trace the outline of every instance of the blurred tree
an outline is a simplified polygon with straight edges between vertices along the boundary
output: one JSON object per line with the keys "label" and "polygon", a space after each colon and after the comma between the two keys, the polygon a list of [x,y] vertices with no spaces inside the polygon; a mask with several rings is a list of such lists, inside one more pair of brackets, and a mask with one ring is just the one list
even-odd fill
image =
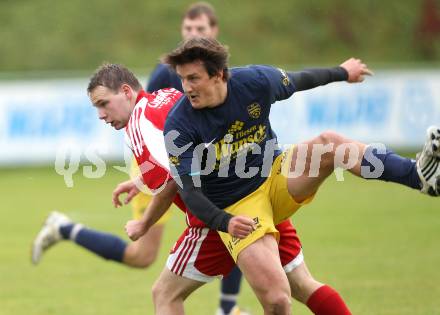
{"label": "blurred tree", "polygon": [[[370,63],[413,63],[439,60],[440,52],[439,29],[439,0],[414,0],[402,1],[364,0],[360,1],[332,0],[269,0],[210,0],[217,10],[221,23],[220,40],[231,47],[231,64],[266,63],[296,69],[305,65],[330,65],[349,56],[358,56]],[[129,68],[142,68],[144,73],[155,65],[160,55],[174,48],[181,38],[175,30],[179,28],[181,13],[192,0],[166,0],[156,1],[134,0],[86,0],[64,1],[38,0],[18,0],[14,1],[0,0],[0,72],[24,70],[93,70],[104,60],[126,64]]]}

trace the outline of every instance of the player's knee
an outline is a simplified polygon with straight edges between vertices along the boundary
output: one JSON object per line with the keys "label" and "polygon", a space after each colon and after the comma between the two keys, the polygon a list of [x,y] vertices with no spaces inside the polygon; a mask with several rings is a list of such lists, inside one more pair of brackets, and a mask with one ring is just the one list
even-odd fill
{"label": "player's knee", "polygon": [[152,297],[155,304],[156,304],[161,297],[161,292],[160,283],[159,285],[156,281],[153,286],[151,290],[152,294]]}
{"label": "player's knee", "polygon": [[157,254],[150,252],[146,252],[148,253],[143,253],[139,254],[136,258],[136,266],[134,267],[141,268],[146,268],[150,266],[155,262]]}
{"label": "player's knee", "polygon": [[320,167],[324,169],[334,169],[334,163],[335,153],[337,148],[343,141],[343,137],[335,132],[330,130],[322,133],[313,141],[313,145],[319,145],[319,148],[313,148],[317,149],[320,154]]}
{"label": "player's knee", "polygon": [[158,303],[168,303],[173,302],[184,299],[182,291],[176,284],[171,281],[167,281],[160,278],[153,284],[152,290],[153,300]]}
{"label": "player's knee", "polygon": [[291,307],[291,300],[289,294],[283,291],[271,291],[273,292],[268,292],[263,298],[263,305],[266,312],[270,314],[282,314]]}
{"label": "player's knee", "polygon": [[334,131],[330,130],[329,130],[322,132],[318,137],[318,143],[325,145],[331,145],[334,147],[336,147],[342,143],[344,138],[339,134]]}
{"label": "player's knee", "polygon": [[163,282],[156,281],[153,286],[152,289],[152,293],[153,301],[155,305],[160,305],[166,303],[167,303],[167,299],[171,298],[169,297],[171,296],[167,294],[167,290],[165,284],[164,286]]}
{"label": "player's knee", "polygon": [[131,243],[127,248],[124,254],[124,262],[128,265],[135,268],[146,268],[153,264],[157,257],[158,251],[151,248],[144,248],[135,243]]}

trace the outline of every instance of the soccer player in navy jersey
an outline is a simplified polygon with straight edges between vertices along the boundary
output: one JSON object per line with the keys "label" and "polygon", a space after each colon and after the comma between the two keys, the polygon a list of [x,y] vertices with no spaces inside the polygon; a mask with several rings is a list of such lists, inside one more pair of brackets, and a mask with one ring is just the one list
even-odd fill
{"label": "soccer player in navy jersey", "polygon": [[[162,275],[153,288],[153,297],[156,314],[184,314],[183,302],[191,292],[220,275],[228,275],[235,265],[233,260],[217,231],[209,229],[186,208],[177,191],[177,185],[170,177],[168,158],[163,137],[163,129],[169,112],[181,97],[182,93],[172,88],[160,90],[153,93],[145,93],[132,73],[120,65],[106,64],[97,70],[91,79],[88,88],[89,98],[97,109],[98,117],[118,130],[124,128],[126,139],[142,171],[139,181],[155,192],[141,220],[132,220],[127,223],[126,230],[132,240],[137,240],[147,233],[173,201],[185,214],[187,227],[172,249]],[[304,260],[300,243],[295,230],[288,219],[275,226],[280,236],[278,247],[279,260],[288,277],[293,297],[305,303],[307,297],[307,305],[315,314],[326,315],[345,315],[350,313],[341,297],[332,289],[317,282],[302,266]],[[139,188],[134,181],[128,181],[122,184],[124,192],[131,196],[139,192]],[[308,292],[316,286],[320,288],[310,298]],[[120,206],[119,196],[115,195],[113,201],[116,206]],[[75,233],[77,229],[75,225],[70,233]]]}
{"label": "soccer player in navy jersey", "polygon": [[[280,261],[278,254],[268,257],[265,263],[271,266],[275,259],[282,270],[283,276],[280,272],[271,273],[272,269],[262,270],[256,283],[251,277],[251,284],[262,303],[267,314],[285,311],[290,301],[285,294],[291,295],[308,306],[314,314],[326,315],[345,314],[351,314],[341,298],[332,288],[313,279],[304,262],[303,258],[297,260],[294,268],[286,271]],[[211,126],[205,123],[204,135],[198,135],[193,139],[200,141],[202,151],[206,148],[227,156],[228,150],[236,152],[239,146],[233,144],[233,136],[240,137],[242,147],[252,141],[259,142],[265,140],[265,130],[270,137],[275,137],[272,130],[263,126],[252,127],[248,130],[243,129],[243,123],[240,117],[235,117],[232,125],[227,128],[228,134],[219,147],[215,142],[220,142],[210,138],[212,133],[224,131],[219,125],[229,122],[218,112],[209,110],[214,120]],[[183,279],[170,268],[165,268],[162,273],[153,290],[157,314],[180,314],[183,309],[183,302],[190,293],[202,285],[199,280],[189,277]],[[297,84],[304,87],[320,85],[323,76],[327,83],[344,79],[347,73],[359,76],[362,70],[367,71],[366,66],[357,60],[351,59],[344,63],[342,67],[296,73]],[[261,216],[253,220],[243,216],[237,216],[231,227],[231,232],[238,237],[232,240],[233,244],[226,244],[230,253],[234,255],[233,247],[244,243],[239,238],[249,233],[248,226],[256,230],[255,235],[261,231],[265,231],[262,224],[266,225],[270,220]],[[183,79],[184,87],[187,80],[193,84],[199,84],[198,89],[190,92],[186,90],[187,94],[196,103],[200,100],[209,102],[225,92],[210,85],[198,75],[191,75]],[[130,221],[126,227],[128,235],[135,241],[147,231],[147,219],[143,221]],[[258,103],[251,103],[246,108],[246,115],[257,121],[267,115]],[[218,192],[223,200],[236,198],[235,193],[242,194],[241,187],[234,186],[235,192],[228,191]],[[235,97],[244,96],[249,85],[245,84],[233,92]],[[191,125],[186,125],[183,118],[180,125],[177,119],[171,122],[186,130],[192,130]],[[180,165],[180,155],[173,155],[170,160],[175,166]],[[244,205],[247,209],[254,210],[259,208],[259,203]],[[268,241],[271,250],[278,251],[277,245]],[[171,119],[177,109],[173,107],[167,117]],[[229,105],[224,111],[233,113],[235,108]],[[181,106],[185,99],[180,99],[175,106]],[[273,154],[269,158],[269,171],[272,165],[272,160]],[[274,235],[278,235],[278,231],[275,227],[271,231]],[[289,85],[289,81],[284,77],[283,84]],[[196,119],[200,123],[204,123],[200,116]],[[276,73],[286,73],[275,68]],[[281,233],[280,245],[283,241],[283,233]],[[215,83],[223,82],[216,77]],[[195,202],[203,202],[203,197]],[[261,67],[265,69],[274,69],[269,67]],[[232,71],[239,73],[242,69]],[[263,254],[272,253],[266,250]],[[204,140],[207,136],[211,140]],[[197,175],[195,170],[192,175]],[[287,204],[288,210],[291,204]],[[151,214],[150,210],[146,214]]]}
{"label": "soccer player in navy jersey", "polygon": [[267,66],[252,66],[228,70],[228,50],[214,39],[196,38],[184,42],[175,50],[166,56],[164,61],[175,69],[181,79],[186,96],[175,105],[168,115],[164,132],[174,178],[179,184],[179,193],[191,212],[213,229],[218,230],[226,246],[244,274],[262,304],[266,314],[290,314],[290,292],[288,279],[284,273],[277,258],[276,247],[277,231],[273,225],[291,216],[304,204],[311,202],[319,187],[336,167],[341,167],[360,177],[395,182],[434,196],[440,195],[440,128],[430,126],[424,149],[416,161],[404,158],[383,147],[373,147],[346,138],[331,131],[325,132],[313,139],[282,152],[278,149],[269,119],[270,106],[276,101],[289,98],[294,92],[309,89],[335,81],[360,82],[372,72],[360,60],[351,59],[332,69],[318,69],[296,73],[288,73],[280,69]]}
{"label": "soccer player in navy jersey", "polygon": [[[205,2],[197,2],[190,6],[184,15],[181,26],[181,36],[184,41],[197,36],[202,37],[216,38],[219,32],[218,21],[214,8],[209,4]],[[224,315],[231,314],[237,315],[241,314],[244,315],[248,314],[240,310],[236,304],[237,296],[239,292],[242,275],[238,267],[235,267],[231,273],[226,277],[222,279],[221,288],[221,293],[219,307],[217,311],[217,315]],[[165,88],[171,87],[183,92],[181,81],[173,69],[163,63],[159,63],[150,75],[147,84],[146,91],[150,93]],[[136,202],[146,198],[142,193],[136,196],[133,201]],[[161,219],[166,222],[167,219]],[[159,223],[154,226],[160,226]]]}
{"label": "soccer player in navy jersey", "polygon": [[[228,275],[235,263],[216,230],[211,230],[187,209],[177,192],[177,185],[171,178],[163,134],[163,130],[168,114],[181,98],[182,93],[172,88],[149,93],[144,92],[132,73],[120,65],[104,64],[92,77],[88,87],[89,98],[97,109],[98,117],[118,130],[124,128],[127,141],[142,171],[140,181],[155,192],[141,220],[132,220],[127,223],[126,230],[130,238],[135,241],[147,233],[173,201],[186,214],[187,227],[171,251],[165,268],[152,290],[156,314],[184,314],[183,303],[190,293],[220,275]],[[292,296],[307,305],[316,315],[347,315],[351,313],[337,292],[330,287],[315,280],[308,271],[305,265],[300,242],[290,221],[286,220],[275,226],[280,239],[277,248],[277,258],[287,276]],[[125,192],[131,197],[140,191],[134,181],[127,181],[121,184],[121,192]],[[113,199],[114,206],[121,206],[117,193]],[[263,289],[271,290],[267,286]]]}

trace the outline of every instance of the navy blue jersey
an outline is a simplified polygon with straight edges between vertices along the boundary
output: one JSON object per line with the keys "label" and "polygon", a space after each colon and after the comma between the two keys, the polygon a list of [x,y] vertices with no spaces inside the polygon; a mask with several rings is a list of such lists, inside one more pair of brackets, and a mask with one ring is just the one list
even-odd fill
{"label": "navy blue jersey", "polygon": [[164,130],[167,151],[169,155],[171,170],[174,176],[192,174],[196,186],[200,186],[204,194],[218,207],[224,208],[238,201],[258,188],[266,179],[269,174],[274,158],[280,154],[276,144],[276,136],[270,126],[269,115],[271,106],[275,101],[289,98],[295,90],[291,77],[282,70],[267,66],[250,66],[231,69],[231,77],[227,83],[227,96],[224,103],[214,108],[193,109],[187,97],[182,97],[170,111],[168,115]]}
{"label": "navy blue jersey", "polygon": [[147,92],[152,93],[161,89],[168,88],[173,88],[182,92],[183,90],[180,78],[177,75],[170,67],[164,64],[158,64],[151,74],[149,78],[146,90]]}

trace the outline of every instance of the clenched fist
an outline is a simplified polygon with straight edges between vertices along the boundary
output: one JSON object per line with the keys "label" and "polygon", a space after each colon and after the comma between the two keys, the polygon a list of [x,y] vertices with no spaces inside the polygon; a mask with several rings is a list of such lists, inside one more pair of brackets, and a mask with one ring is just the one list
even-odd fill
{"label": "clenched fist", "polygon": [[340,66],[345,69],[348,73],[348,77],[347,81],[350,83],[354,83],[361,82],[364,80],[364,76],[367,75],[373,75],[373,72],[369,70],[366,64],[364,63],[359,59],[354,58],[350,58],[341,64]]}
{"label": "clenched fist", "polygon": [[250,234],[255,230],[255,222],[251,218],[244,216],[235,216],[230,219],[228,226],[228,233],[231,235],[240,239],[242,239],[246,237]]}
{"label": "clenched fist", "polygon": [[134,241],[138,240],[141,237],[147,232],[147,229],[143,221],[139,220],[131,220],[126,223],[125,228],[126,233],[131,240]]}

